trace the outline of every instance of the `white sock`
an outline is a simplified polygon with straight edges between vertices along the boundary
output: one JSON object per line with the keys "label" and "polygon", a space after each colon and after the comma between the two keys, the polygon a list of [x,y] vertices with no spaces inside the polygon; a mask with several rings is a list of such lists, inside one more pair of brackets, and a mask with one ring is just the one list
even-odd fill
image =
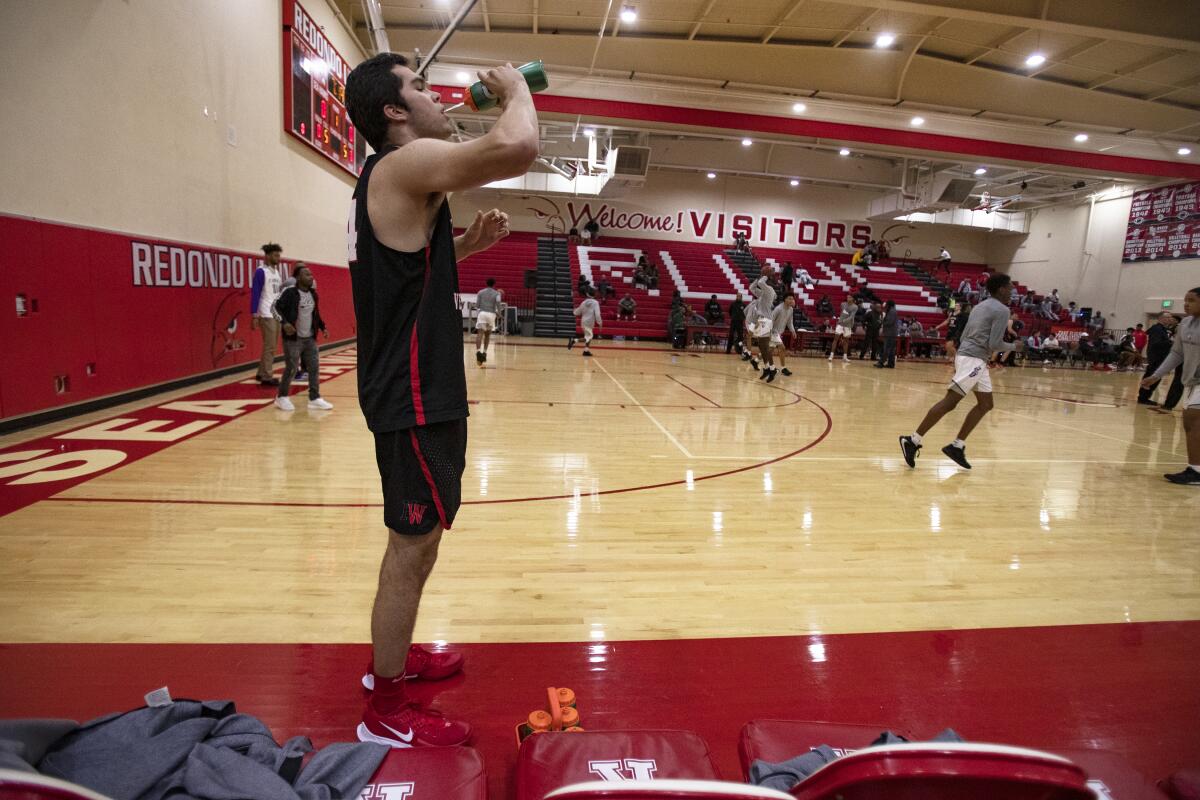
{"label": "white sock", "polygon": [[1200,472],[1200,464],[1189,464],[1189,468],[1197,472]]}
{"label": "white sock", "polygon": [[965,449],[965,441],[961,439],[955,439],[952,444],[955,448]]}
{"label": "white sock", "polygon": [[915,444],[920,445],[922,444],[923,437],[918,433],[914,433],[910,435],[910,438]]}

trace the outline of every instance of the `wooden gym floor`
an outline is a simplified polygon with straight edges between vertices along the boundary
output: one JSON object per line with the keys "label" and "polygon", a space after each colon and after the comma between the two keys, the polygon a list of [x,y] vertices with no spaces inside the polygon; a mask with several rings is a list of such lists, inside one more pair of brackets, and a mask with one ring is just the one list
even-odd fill
{"label": "wooden gym floor", "polygon": [[[965,406],[932,432],[915,471],[903,465],[896,442],[944,392],[948,364],[901,363],[894,371],[808,358],[790,362],[795,375],[765,386],[739,359],[715,353],[676,353],[654,344],[604,345],[591,360],[548,340],[508,339],[494,346],[486,369],[467,366],[472,416],[463,506],[426,591],[415,638],[465,649],[467,673],[413,691],[473,723],[494,798],[513,797],[513,724],[535,706],[544,685],[572,685],[580,696],[585,728],[682,727],[704,735],[725,778],[738,779],[736,732],[753,718],[815,719],[906,728],[926,737],[950,725],[969,739],[1040,747],[1113,749],[1152,780],[1200,761],[1193,726],[1200,713],[1195,657],[1200,636],[1200,493],[1161,480],[1185,460],[1180,415],[1162,417],[1135,405],[1136,375],[1035,368],[994,373],[996,408],[968,442],[973,471],[960,470],[937,451],[954,436]],[[0,439],[6,452],[59,448],[59,435],[116,418],[190,424],[180,408],[232,401],[249,409],[169,445],[124,444],[127,461],[64,489],[53,483],[17,486],[12,465],[0,465],[0,602],[0,716],[88,717],[137,706],[142,693],[167,683],[177,697],[233,698],[283,737],[304,733],[320,744],[353,738],[363,697],[357,679],[369,654],[368,618],[384,536],[371,437],[357,408],[352,352],[323,356],[323,391],[336,410],[308,413],[300,387],[290,416],[266,405],[272,393],[233,378]]]}

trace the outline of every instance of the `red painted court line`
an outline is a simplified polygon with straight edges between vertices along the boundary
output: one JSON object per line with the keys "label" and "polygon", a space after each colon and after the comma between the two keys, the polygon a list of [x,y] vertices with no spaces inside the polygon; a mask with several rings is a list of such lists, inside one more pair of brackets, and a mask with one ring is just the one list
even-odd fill
{"label": "red painted court line", "polygon": [[668,373],[666,377],[689,391],[710,403],[717,408],[721,408],[720,404],[698,391],[680,381]]}
{"label": "red painted court line", "polygon": [[[229,506],[367,508],[383,507],[381,503],[328,503],[233,501],[214,500],[80,497],[68,497],[54,496],[46,500],[61,502],[73,502],[139,504],[222,505]],[[823,406],[807,398],[801,398],[821,411],[827,421],[824,430],[814,439],[800,448],[771,459],[711,474],[692,477],[692,483],[730,476],[787,460],[820,444],[832,430],[833,424],[831,415]],[[652,484],[604,490],[586,493],[588,497],[603,496],[664,488],[689,483],[686,478]],[[489,500],[464,500],[462,505],[484,505],[542,501],[575,498],[575,493]]]}

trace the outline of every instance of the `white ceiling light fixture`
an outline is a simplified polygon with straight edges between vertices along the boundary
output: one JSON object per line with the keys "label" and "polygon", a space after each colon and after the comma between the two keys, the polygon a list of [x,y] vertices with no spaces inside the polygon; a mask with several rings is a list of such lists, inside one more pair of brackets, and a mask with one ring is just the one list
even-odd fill
{"label": "white ceiling light fixture", "polygon": [[987,170],[982,167],[978,167],[980,168],[975,169],[974,173],[976,176],[980,176],[986,174]]}
{"label": "white ceiling light fixture", "polygon": [[1183,156],[1187,156],[1191,154],[1192,150],[1187,147],[1180,147],[1177,151],[1178,155]]}
{"label": "white ceiling light fixture", "polygon": [[750,147],[753,143],[752,139],[748,138],[744,138],[740,141],[743,147]]}
{"label": "white ceiling light fixture", "polygon": [[843,156],[849,156],[851,152],[848,148],[843,148],[839,150],[839,155]]}
{"label": "white ceiling light fixture", "polygon": [[712,172],[708,172],[706,177],[711,180],[716,178],[716,173]]}
{"label": "white ceiling light fixture", "polygon": [[630,5],[625,5],[621,7],[620,18],[623,23],[629,24],[635,22],[638,16],[636,8]]}
{"label": "white ceiling light fixture", "polygon": [[804,113],[807,109],[807,105],[801,102],[795,102],[792,107],[792,111],[795,113]]}
{"label": "white ceiling light fixture", "polygon": [[925,124],[925,120],[922,116],[915,116],[910,120],[910,124],[915,127],[919,127]]}
{"label": "white ceiling light fixture", "polygon": [[798,179],[791,179],[789,184],[793,187],[797,187],[800,183]]}
{"label": "white ceiling light fixture", "polygon": [[1074,136],[1074,141],[1078,143],[1085,142],[1089,140],[1088,134],[1084,133],[1079,133]]}
{"label": "white ceiling light fixture", "polygon": [[1039,52],[1035,52],[1027,57],[1025,61],[1025,65],[1032,68],[1040,66],[1045,63],[1046,59],[1045,55]]}
{"label": "white ceiling light fixture", "polygon": [[591,128],[584,128],[583,135],[588,138],[591,138],[595,136],[595,130]]}
{"label": "white ceiling light fixture", "polygon": [[456,74],[456,80],[461,84],[466,84],[470,82],[470,75],[465,71],[458,71]]}
{"label": "white ceiling light fixture", "polygon": [[896,38],[895,35],[889,32],[882,32],[876,36],[875,47],[880,48],[885,48],[889,47],[894,43]]}

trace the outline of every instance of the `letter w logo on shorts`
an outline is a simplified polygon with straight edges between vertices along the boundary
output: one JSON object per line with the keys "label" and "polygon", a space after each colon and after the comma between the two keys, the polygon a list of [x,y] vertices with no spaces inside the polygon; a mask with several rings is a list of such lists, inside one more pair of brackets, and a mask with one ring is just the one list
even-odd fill
{"label": "letter w logo on shorts", "polygon": [[405,503],[408,521],[410,525],[418,525],[422,523],[425,514],[428,506],[421,503],[410,503]]}

